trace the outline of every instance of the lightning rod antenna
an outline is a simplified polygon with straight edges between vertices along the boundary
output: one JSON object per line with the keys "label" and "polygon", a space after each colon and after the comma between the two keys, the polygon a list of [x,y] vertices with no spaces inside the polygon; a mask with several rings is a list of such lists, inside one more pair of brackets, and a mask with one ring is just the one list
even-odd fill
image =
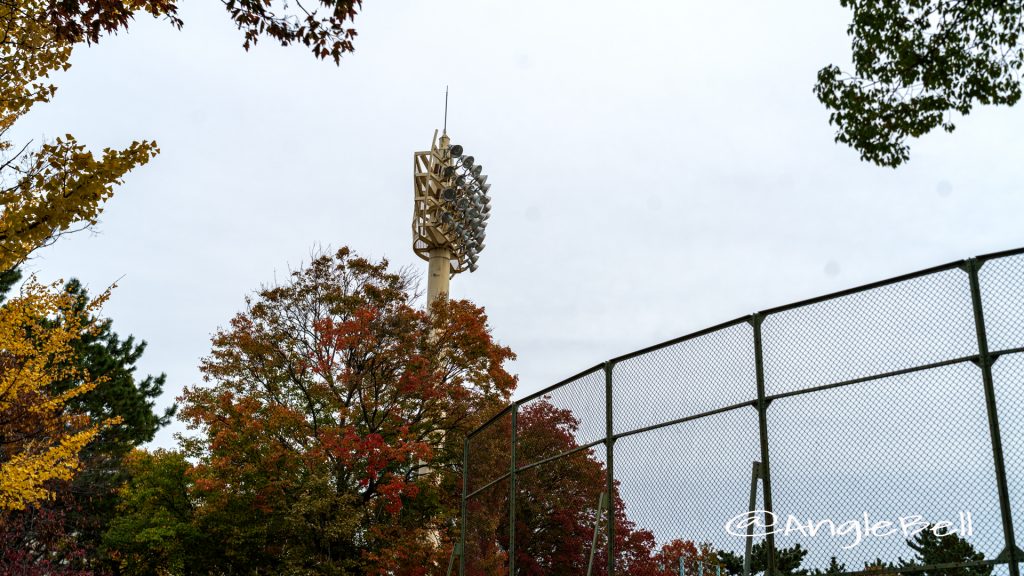
{"label": "lightning rod antenna", "polygon": [[444,117],[443,134],[446,134],[447,115],[448,109],[448,87],[446,84],[445,102]]}

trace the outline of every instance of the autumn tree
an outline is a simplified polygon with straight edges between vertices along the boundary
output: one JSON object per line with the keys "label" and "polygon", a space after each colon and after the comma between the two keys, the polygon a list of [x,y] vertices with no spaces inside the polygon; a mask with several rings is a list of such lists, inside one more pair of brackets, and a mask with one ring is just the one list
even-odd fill
{"label": "autumn tree", "polygon": [[[516,524],[516,574],[538,576],[545,574],[586,574],[595,528],[598,532],[599,547],[595,555],[595,564],[602,568],[607,565],[606,518],[597,519],[597,509],[602,493],[607,491],[606,469],[593,450],[588,450],[561,458],[523,472],[517,476]],[[577,447],[576,436],[580,423],[572,411],[556,407],[545,399],[521,406],[518,417],[518,450],[524,457],[523,463],[534,462],[562,454]],[[625,506],[616,489],[611,500],[615,531],[615,563],[617,572],[622,574],[653,575],[655,565],[651,558],[656,544],[651,532],[638,529],[626,516]]]}
{"label": "autumn tree", "polygon": [[125,458],[126,481],[118,490],[117,515],[112,518],[103,537],[104,554],[116,562],[116,573],[125,576],[142,576],[154,574],[173,574],[185,576],[211,573],[207,568],[213,563],[209,540],[200,530],[195,520],[197,503],[191,496],[192,481],[188,473],[190,466],[181,452],[158,450],[151,452],[135,450]]}
{"label": "autumn tree", "polygon": [[705,575],[712,576],[716,573],[710,567],[717,565],[722,565],[717,551],[708,543],[697,544],[691,540],[675,539],[663,545],[655,555],[655,561],[661,574],[665,576],[678,576],[679,568],[681,560],[685,568],[685,574],[693,575],[698,573],[698,563],[705,564]]}
{"label": "autumn tree", "polygon": [[[87,377],[103,383],[89,392],[71,397],[63,409],[96,424],[113,417],[121,419],[119,425],[100,428],[96,437],[79,452],[79,468],[73,479],[49,484],[55,497],[21,510],[0,513],[0,524],[14,525],[30,531],[20,538],[42,543],[60,542],[59,538],[45,532],[52,530],[75,534],[76,548],[60,546],[47,550],[37,545],[39,555],[47,551],[49,561],[68,568],[88,566],[96,567],[102,561],[99,549],[101,536],[116,513],[117,490],[128,477],[124,459],[133,448],[152,439],[159,428],[170,422],[175,407],[158,412],[154,408],[154,402],[164,386],[165,375],[136,378],[136,364],[145,350],[146,342],[136,342],[132,335],[123,340],[112,328],[112,320],[90,316],[92,300],[79,281],[72,279],[62,289],[70,300],[70,312],[75,318],[85,318],[92,328],[72,341],[72,356],[68,359],[73,365],[67,377],[49,384],[46,391],[51,395],[62,394],[79,387]],[[0,277],[0,302],[20,276],[15,270],[6,275],[10,281],[5,283]]]}
{"label": "autumn tree", "polygon": [[[98,158],[70,134],[32,149],[29,144],[17,145],[6,137],[11,127],[35,105],[51,101],[57,88],[46,79],[51,73],[68,69],[75,44],[100,42],[102,35],[127,29],[137,11],[164,18],[180,28],[176,0],[5,0],[0,3],[0,186],[0,270],[12,269],[40,247],[51,243],[65,233],[95,225],[104,205],[127,172],[147,162],[159,151],[153,141],[136,141],[123,150],[104,149]],[[320,0],[313,6],[257,0],[228,0],[223,2],[236,26],[243,32],[246,50],[264,36],[286,45],[297,43],[306,45],[317,58],[332,58],[336,63],[344,53],[353,51],[354,30],[348,25],[356,14],[360,0]]]}
{"label": "autumn tree", "polygon": [[69,529],[64,510],[44,510],[36,514],[19,514],[0,519],[0,573],[21,576],[94,576],[94,572],[80,567],[88,552],[79,542],[73,530]]}
{"label": "autumn tree", "polygon": [[909,159],[908,141],[940,127],[948,132],[954,130],[953,114],[968,115],[976,105],[1014,105],[1021,97],[1020,74],[1024,59],[1021,36],[1024,31],[1024,0],[839,0],[842,5],[852,10],[852,21],[847,30],[852,39],[852,70],[845,72],[833,64],[819,71],[815,91],[820,101],[830,110],[830,122],[837,127],[836,141],[850,145],[860,153],[862,159],[893,168]]}
{"label": "autumn tree", "polygon": [[126,173],[135,167],[145,163],[157,152],[156,144],[147,141],[135,142],[123,150],[106,149],[98,159],[69,135],[30,150],[29,144],[17,146],[7,136],[11,127],[36,104],[49,102],[57,89],[46,80],[52,72],[68,69],[72,44],[60,38],[43,17],[48,4],[45,0],[5,0],[0,5],[0,157],[0,271],[14,268],[38,248],[52,242],[66,232],[96,223],[103,204]]}
{"label": "autumn tree", "polygon": [[[113,320],[94,316],[87,319],[95,328],[74,341],[74,374],[87,374],[102,381],[96,388],[69,401],[69,410],[88,415],[94,423],[113,417],[119,418],[119,424],[101,429],[96,438],[85,447],[80,455],[84,467],[65,490],[75,501],[73,508],[81,508],[78,530],[81,539],[87,537],[95,545],[107,522],[113,517],[117,490],[126,479],[127,471],[124,467],[124,458],[135,448],[152,440],[159,429],[169,424],[177,407],[173,405],[160,411],[155,408],[155,402],[162,392],[166,379],[165,374],[141,376],[136,375],[137,364],[146,350],[147,342],[137,341],[131,334],[124,338],[113,330]],[[87,317],[92,299],[79,281],[73,279],[64,286],[64,292],[74,300],[74,314]],[[55,382],[52,388],[60,394],[79,385],[79,376]]]}
{"label": "autumn tree", "polygon": [[[604,572],[607,565],[607,512],[597,516],[601,494],[607,490],[607,469],[595,449],[580,450],[576,438],[581,422],[571,410],[556,407],[548,398],[542,397],[519,406],[517,417],[517,465],[524,466],[544,461],[517,474],[515,510],[515,564],[517,576],[537,576],[551,574],[586,574],[595,530],[599,531],[594,559],[595,574]],[[467,576],[480,576],[507,573],[509,545],[509,492],[506,485],[497,484],[497,489],[483,491],[467,501],[466,558]],[[614,529],[614,561],[616,573],[640,576],[661,576],[674,573],[665,568],[666,561],[678,563],[679,551],[674,548],[659,550],[653,534],[628,518],[626,504],[620,496],[616,480],[611,500]],[[473,437],[470,471],[479,483],[499,477],[507,470],[511,419],[496,420],[487,431]]]}
{"label": "autumn tree", "polygon": [[[0,251],[0,287],[6,292],[19,279],[14,267],[39,248],[55,241],[63,234],[95,223],[106,199],[128,171],[145,162],[157,151],[152,142],[135,142],[122,151],[106,149],[98,159],[69,135],[30,150],[29,145],[16,146],[7,136],[13,125],[35,105],[51,100],[56,88],[46,80],[52,72],[68,69],[71,47],[45,19],[46,1],[0,1]],[[54,482],[68,481],[80,466],[79,452],[113,417],[96,422],[70,405],[100,382],[77,364],[75,343],[96,329],[89,316],[107,296],[87,306],[76,308],[76,297],[30,281],[19,295],[3,303],[0,314],[0,511],[21,510],[49,496]]]}
{"label": "autumn tree", "polygon": [[[37,104],[50,102],[57,89],[48,79],[52,73],[68,69],[75,44],[99,42],[101,35],[126,28],[138,10],[165,17],[180,27],[174,0],[107,1],[7,0],[0,2],[0,272],[0,287],[5,293],[18,280],[14,268],[37,250],[67,234],[96,224],[106,202],[128,172],[150,160],[158,151],[155,142],[138,141],[121,150],[106,148],[97,156],[69,135],[32,147],[32,143],[16,144],[7,136],[14,125]],[[122,343],[91,323],[88,317],[99,301],[89,304],[84,317],[74,317],[76,297],[30,281],[19,295],[2,304],[0,316],[0,510],[22,510],[50,496],[55,482],[68,482],[80,466],[80,451],[101,432],[104,437],[90,456],[107,455],[114,461],[132,444],[152,433],[145,430],[160,419],[129,407],[137,425],[117,429],[102,426],[118,420],[115,416],[97,424],[88,412],[106,408],[112,398],[123,400],[120,409],[160,392],[157,383],[151,380],[124,397],[123,373],[106,379],[112,384],[108,394],[82,398],[104,378],[96,379],[75,355],[74,343],[94,335],[116,361],[129,362],[142,351],[130,341]],[[358,0],[320,1],[321,12],[296,3],[292,9],[261,0],[230,0],[225,4],[233,21],[244,32],[246,49],[264,35],[286,44],[303,43],[319,58],[331,57],[337,62],[342,54],[351,50],[355,32],[345,24],[354,17]],[[106,478],[99,486],[101,493],[116,477],[102,473],[83,484],[95,488],[94,480]],[[31,522],[21,516],[20,526],[58,526],[57,521]],[[45,514],[48,519],[66,521],[66,514]],[[32,542],[47,541],[35,533]],[[8,516],[5,527],[16,524]],[[75,537],[85,537],[79,526]]]}
{"label": "autumn tree", "polygon": [[[89,416],[66,409],[73,400],[96,387],[97,381],[78,367],[75,361],[75,343],[82,334],[92,333],[96,328],[89,318],[106,298],[106,293],[82,309],[78,309],[74,297],[53,286],[43,286],[30,279],[16,296],[7,300],[0,308],[0,510],[18,510],[50,496],[49,484],[54,481],[69,480],[80,466],[79,454],[83,447],[99,433],[101,426],[117,423],[116,416],[96,423]],[[73,379],[74,384],[58,392],[53,389],[53,383]]]}
{"label": "autumn tree", "polygon": [[[555,460],[517,474],[516,523],[516,574],[535,576],[543,574],[586,574],[595,528],[602,549],[606,548],[605,519],[597,516],[602,493],[606,492],[606,469],[592,449]],[[517,463],[527,464],[559,455],[577,447],[575,436],[580,423],[571,411],[558,408],[545,399],[521,405],[517,420]],[[641,555],[646,557],[654,542],[653,537],[647,532]],[[616,539],[620,540],[632,531],[620,525],[616,525]],[[599,567],[607,564],[606,555],[602,554],[594,558]]]}
{"label": "autumn tree", "polygon": [[[159,151],[153,141],[137,141],[120,150],[108,148],[95,155],[69,135],[32,147],[32,143],[17,144],[9,138],[11,128],[35,105],[51,101],[56,92],[49,75],[69,68],[74,45],[99,41],[102,35],[127,28],[137,11],[167,17],[173,25],[181,25],[174,0],[88,0],[80,3],[63,0],[4,0],[0,2],[0,272],[0,286],[10,287],[14,268],[34,252],[70,232],[96,225],[104,204],[129,171],[149,161]],[[73,385],[55,393],[51,384],[75,376],[64,368],[51,370],[44,366],[46,356],[73,367],[71,345],[80,335],[73,332],[84,324],[66,323],[54,329],[40,325],[43,319],[61,315],[73,301],[33,284],[21,296],[6,303],[0,321],[3,350],[0,371],[0,507],[20,509],[48,493],[45,483],[53,479],[68,479],[78,463],[78,453],[99,430],[86,424],[87,416],[64,410],[68,402],[95,386],[95,382]],[[322,0],[316,10],[297,2],[291,8],[262,0],[231,0],[224,3],[232,19],[243,32],[247,48],[264,35],[286,44],[303,43],[319,58],[331,57],[337,62],[342,54],[351,50],[355,32],[345,24],[354,17],[358,0]]]}
{"label": "autumn tree", "polygon": [[220,569],[233,572],[347,574],[422,574],[446,560],[450,549],[445,542],[457,516],[463,436],[510,397],[516,381],[503,367],[514,354],[492,340],[484,311],[465,301],[436,302],[429,314],[417,307],[413,280],[408,273],[389,271],[387,262],[363,259],[343,248],[333,255],[322,255],[291,275],[286,283],[264,288],[248,299],[246,309],[214,335],[212,353],[201,363],[205,384],[185,389],[180,417],[199,435],[182,440],[188,457],[195,459],[193,495],[203,504],[197,511],[198,527],[223,550]]}
{"label": "autumn tree", "polygon": [[[231,19],[244,36],[244,46],[247,50],[264,35],[283,45],[301,44],[310,49],[316,58],[331,58],[337,63],[343,55],[354,50],[353,41],[357,33],[351,26],[362,0],[312,0],[305,4],[301,2],[292,3],[269,0],[221,0]],[[102,34],[115,32],[128,28],[136,13],[143,12],[166,19],[174,26],[181,27],[183,23],[177,14],[178,0],[85,0],[73,2],[65,0],[45,0],[45,19],[60,40],[71,42],[98,42]]]}

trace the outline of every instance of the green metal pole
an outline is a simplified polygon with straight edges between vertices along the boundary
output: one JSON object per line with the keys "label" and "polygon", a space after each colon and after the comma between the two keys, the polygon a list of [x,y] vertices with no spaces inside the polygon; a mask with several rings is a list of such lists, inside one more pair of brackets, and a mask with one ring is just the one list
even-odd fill
{"label": "green metal pole", "polygon": [[1011,576],[1019,576],[1018,555],[1013,526],[1000,430],[992,372],[993,359],[988,348],[979,276],[980,263],[974,258],[967,260],[967,270],[969,278],[979,353],[979,366],[982,372],[988,422],[993,454],[998,495],[1005,542],[1005,547],[998,559],[1007,561]]}
{"label": "green metal pole", "polygon": [[596,554],[597,543],[600,532],[600,526],[606,503],[606,495],[603,491],[599,497],[597,512],[595,516],[595,523],[586,576],[591,576],[593,572],[594,559]]}
{"label": "green metal pole", "polygon": [[[767,416],[768,401],[766,400],[762,334],[762,325],[764,318],[761,314],[754,314],[751,319],[754,333],[755,363],[757,386],[760,446],[761,456],[761,476],[764,493],[763,497],[767,520],[773,518],[772,496],[770,476]],[[767,559],[766,576],[776,576],[775,556],[776,549],[773,531],[769,530],[766,536],[767,550]]]}
{"label": "green metal pole", "polygon": [[605,439],[607,465],[606,474],[608,500],[607,511],[607,576],[614,576],[615,570],[615,548],[614,544],[615,532],[615,508],[616,504],[614,480],[614,438],[613,415],[613,366],[612,362],[606,362],[605,366],[606,394],[606,441]]}
{"label": "green metal pole", "polygon": [[469,458],[469,440],[467,436],[464,442],[463,467],[463,480],[461,504],[461,523],[459,553],[459,576],[465,576],[466,534],[468,529],[467,522],[467,508],[468,478],[469,470],[468,466]]}
{"label": "green metal pole", "polygon": [[515,536],[517,483],[516,484],[517,454],[517,425],[518,403],[513,405],[511,413],[511,427],[510,484],[509,507],[509,541],[508,545],[509,555],[509,576],[515,576],[515,570],[516,538]]}
{"label": "green metal pole", "polygon": [[456,543],[453,547],[449,562],[447,571],[445,576],[451,576],[455,558],[458,553],[459,547],[459,543]]}
{"label": "green metal pole", "polygon": [[[754,514],[756,505],[757,481],[761,476],[760,462],[754,461],[752,465],[751,479],[749,497],[749,503],[747,511],[752,515]],[[754,526],[751,522],[747,527],[746,531],[744,559],[742,576],[750,576]]]}

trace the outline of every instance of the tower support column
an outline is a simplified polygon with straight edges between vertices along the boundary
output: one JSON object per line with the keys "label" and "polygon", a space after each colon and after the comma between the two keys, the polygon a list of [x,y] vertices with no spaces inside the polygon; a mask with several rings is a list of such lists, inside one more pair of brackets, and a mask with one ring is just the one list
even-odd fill
{"label": "tower support column", "polygon": [[438,298],[447,298],[449,290],[451,250],[445,247],[443,248],[431,248],[429,255],[428,282],[427,295],[428,308]]}

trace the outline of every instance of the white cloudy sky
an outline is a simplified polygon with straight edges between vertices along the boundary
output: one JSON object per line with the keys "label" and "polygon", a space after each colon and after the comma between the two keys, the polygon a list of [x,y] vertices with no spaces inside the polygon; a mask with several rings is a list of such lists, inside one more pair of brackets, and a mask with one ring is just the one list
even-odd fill
{"label": "white cloudy sky", "polygon": [[[517,351],[522,395],[610,357],[760,309],[976,254],[1024,245],[1019,159],[1024,151],[1024,109],[984,109],[961,121],[955,135],[930,135],[914,145],[912,163],[895,171],[861,163],[853,151],[834,144],[826,113],[811,93],[817,69],[848,59],[847,14],[835,0],[680,2],[543,1],[367,1],[357,20],[357,51],[339,66],[315,60],[301,47],[283,48],[267,42],[247,54],[219,1],[184,0],[184,31],[142,16],[127,33],[75,51],[72,70],[55,78],[61,89],[54,103],[39,108],[17,127],[20,138],[54,137],[69,131],[96,149],[145,138],[158,139],[163,154],[131,175],[110,203],[96,234],[77,234],[42,252],[29,267],[43,279],[79,277],[95,290],[120,281],[107,311],[121,335],[131,333],[150,342],[141,370],[169,374],[165,403],[198,379],[197,360],[209,350],[209,335],[241,308],[245,294],[300,264],[315,245],[349,245],[363,254],[424,267],[411,251],[412,152],[429,146],[433,130],[441,125],[445,84],[451,87],[449,133],[482,163],[493,185],[494,209],[479,272],[454,279],[452,293],[486,306],[497,338]],[[170,445],[172,431],[164,431],[156,444]]]}

